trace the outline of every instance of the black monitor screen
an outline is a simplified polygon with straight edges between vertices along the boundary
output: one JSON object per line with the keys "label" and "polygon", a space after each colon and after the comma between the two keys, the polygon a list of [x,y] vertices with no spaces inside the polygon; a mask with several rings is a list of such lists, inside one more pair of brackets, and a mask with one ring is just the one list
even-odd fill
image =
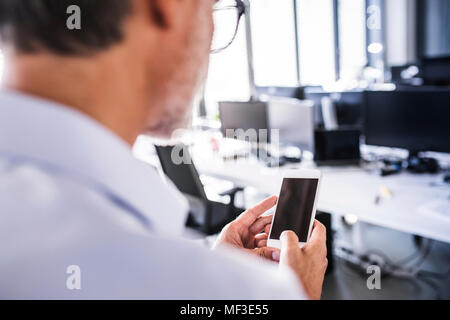
{"label": "black monitor screen", "polygon": [[[258,139],[259,137],[260,130],[268,130],[269,128],[267,114],[267,104],[263,102],[219,102],[219,110],[222,127],[222,132],[226,137],[227,133],[227,130],[234,130],[241,129],[245,132],[250,129],[254,129]],[[266,138],[270,140],[270,135]]]}
{"label": "black monitor screen", "polygon": [[372,145],[403,148],[413,151],[425,151],[450,152],[450,91],[440,90],[419,91],[365,92],[365,134],[366,144]]}

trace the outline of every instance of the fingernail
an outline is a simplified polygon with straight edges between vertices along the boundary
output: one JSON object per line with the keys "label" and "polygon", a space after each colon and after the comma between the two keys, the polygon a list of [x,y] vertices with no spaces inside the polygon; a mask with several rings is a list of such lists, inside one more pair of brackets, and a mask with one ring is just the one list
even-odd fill
{"label": "fingernail", "polygon": [[272,260],[273,260],[278,262],[280,259],[280,252],[278,251],[273,251],[272,254]]}

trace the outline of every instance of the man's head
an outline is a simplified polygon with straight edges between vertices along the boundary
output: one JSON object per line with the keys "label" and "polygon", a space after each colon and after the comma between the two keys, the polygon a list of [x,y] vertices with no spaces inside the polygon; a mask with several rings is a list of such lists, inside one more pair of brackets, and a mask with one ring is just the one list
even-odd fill
{"label": "man's head", "polygon": [[[215,0],[0,0],[0,37],[8,56],[10,73],[5,79],[7,86],[64,102],[79,109],[107,125],[128,141],[144,130],[159,135],[168,136],[175,129],[183,126],[187,121],[193,96],[206,75],[207,64],[213,30],[212,11]],[[81,29],[69,29],[66,24],[72,13],[66,10],[74,4],[80,8]],[[133,127],[134,133],[126,133],[126,124]],[[53,88],[45,87],[45,83],[52,84]],[[83,98],[74,99],[77,94]],[[40,78],[35,75],[39,70]]]}

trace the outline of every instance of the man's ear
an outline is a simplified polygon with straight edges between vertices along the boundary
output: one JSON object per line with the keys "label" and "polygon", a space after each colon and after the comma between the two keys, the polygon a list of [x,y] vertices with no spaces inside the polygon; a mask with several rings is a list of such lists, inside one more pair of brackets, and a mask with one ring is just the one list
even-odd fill
{"label": "man's ear", "polygon": [[164,13],[164,11],[160,4],[161,1],[153,0],[147,0],[149,3],[149,9],[152,20],[153,19],[154,23],[160,27],[165,28],[169,26],[168,21],[167,23],[167,18]]}
{"label": "man's ear", "polygon": [[187,9],[183,7],[186,3],[193,0],[145,0],[147,4],[148,11],[153,22],[155,24],[159,27],[164,28],[169,28],[175,24],[180,21],[183,11]]}

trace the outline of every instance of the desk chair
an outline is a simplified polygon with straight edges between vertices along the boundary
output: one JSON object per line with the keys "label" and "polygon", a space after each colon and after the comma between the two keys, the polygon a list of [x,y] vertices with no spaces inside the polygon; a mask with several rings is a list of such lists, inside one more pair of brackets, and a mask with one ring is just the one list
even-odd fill
{"label": "desk chair", "polygon": [[[236,218],[243,210],[235,206],[235,197],[238,192],[244,190],[241,188],[234,188],[218,194],[221,196],[229,196],[229,202],[225,203],[209,200],[194,164],[193,163],[189,154],[185,154],[188,149],[178,144],[178,146],[155,146],[156,151],[160,161],[162,169],[165,174],[186,197],[190,204],[190,211],[187,223],[187,226],[208,235],[215,234],[221,231],[224,226]],[[172,160],[172,151],[177,147],[176,153],[183,159],[189,159],[188,163],[175,164]]]}

